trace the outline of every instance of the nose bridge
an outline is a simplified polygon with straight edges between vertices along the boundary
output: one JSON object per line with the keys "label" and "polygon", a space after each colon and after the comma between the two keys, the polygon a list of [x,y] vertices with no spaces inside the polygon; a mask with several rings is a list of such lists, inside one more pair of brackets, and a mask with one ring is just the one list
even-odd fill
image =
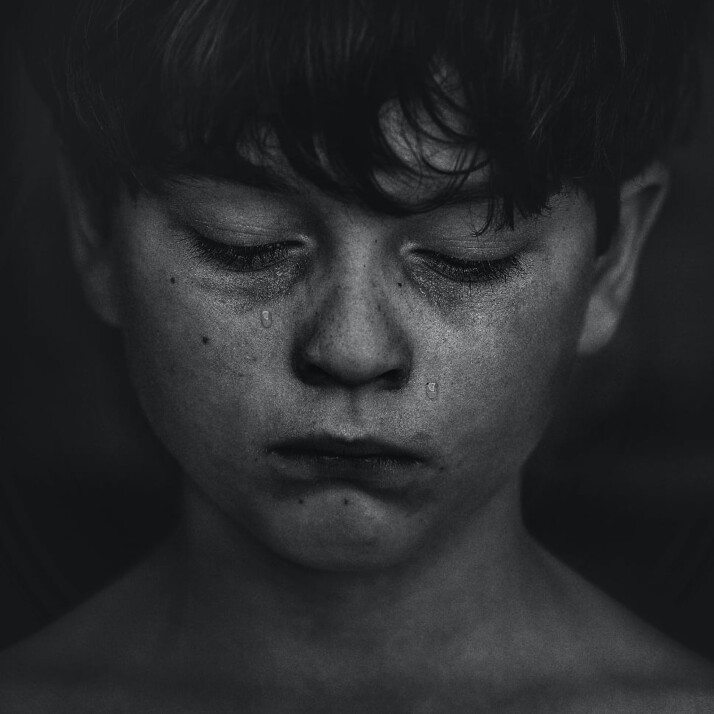
{"label": "nose bridge", "polygon": [[362,259],[358,258],[335,268],[326,280],[324,296],[319,307],[319,327],[325,338],[340,339],[336,347],[350,348],[366,352],[378,346],[384,338],[389,338],[395,322],[381,284],[382,275],[376,275],[382,266],[372,264]]}
{"label": "nose bridge", "polygon": [[409,343],[402,327],[394,297],[389,287],[389,278],[384,257],[385,251],[376,236],[362,231],[345,231],[336,242],[332,253],[316,276],[311,293],[310,316],[300,349],[301,377],[316,381],[336,383],[353,387],[375,382],[393,387],[403,384],[408,377],[411,361]]}

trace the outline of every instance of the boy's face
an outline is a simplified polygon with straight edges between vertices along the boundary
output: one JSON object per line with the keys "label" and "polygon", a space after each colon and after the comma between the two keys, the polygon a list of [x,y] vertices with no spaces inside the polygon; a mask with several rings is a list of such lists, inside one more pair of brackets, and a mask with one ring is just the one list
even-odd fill
{"label": "boy's face", "polygon": [[[120,196],[111,235],[78,241],[79,266],[97,312],[123,330],[130,369],[150,423],[220,519],[226,517],[280,555],[307,565],[330,569],[369,568],[404,562],[479,522],[501,493],[513,504],[518,471],[541,436],[577,350],[595,350],[611,334],[627,294],[641,240],[661,201],[663,180],[642,178],[622,201],[619,234],[610,255],[594,256],[595,216],[590,200],[575,191],[557,195],[543,217],[516,220],[515,228],[479,233],[487,208],[473,200],[456,202],[428,213],[399,218],[378,215],[358,205],[328,197],[291,175],[277,153],[272,159],[293,188],[279,194],[207,179],[175,182],[161,195]],[[443,145],[415,139],[393,122],[390,140],[407,163],[422,157],[446,172],[461,158]],[[378,177],[384,189],[402,200],[425,200],[443,188],[442,178]],[[475,190],[485,176],[475,173],[466,186]]]}
{"label": "boy's face", "polygon": [[[179,183],[164,197],[122,198],[116,216],[108,261],[114,314],[108,317],[123,329],[130,368],[142,403],[156,431],[188,475],[222,513],[278,553],[303,564],[330,569],[371,568],[404,561],[474,520],[500,490],[512,486],[521,465],[540,437],[575,353],[592,280],[595,219],[589,201],[575,194],[557,196],[545,217],[517,221],[515,228],[472,235],[483,222],[485,207],[466,202],[408,218],[383,217],[304,188],[289,196],[207,181]],[[419,192],[424,188],[402,184],[393,190]],[[212,242],[196,243],[196,233]]]}

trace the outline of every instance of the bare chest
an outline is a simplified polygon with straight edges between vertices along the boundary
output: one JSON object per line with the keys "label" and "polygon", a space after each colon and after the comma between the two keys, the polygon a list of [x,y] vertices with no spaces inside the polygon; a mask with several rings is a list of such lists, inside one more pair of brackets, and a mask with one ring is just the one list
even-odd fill
{"label": "bare chest", "polygon": [[60,678],[24,678],[0,684],[0,710],[8,714],[61,714],[106,713],[157,714],[169,711],[173,714],[236,714],[240,712],[266,714],[310,711],[315,714],[339,712],[346,714],[369,712],[376,714],[482,713],[487,714],[600,714],[671,712],[714,712],[714,692],[679,690],[661,691],[616,687],[603,681],[599,688],[548,685],[503,692],[489,685],[455,685],[451,687],[431,688],[417,685],[354,687],[325,686],[318,683],[305,683],[303,687],[243,683],[236,687],[180,682],[155,682],[140,676],[135,679],[117,678],[78,679],[74,681]]}

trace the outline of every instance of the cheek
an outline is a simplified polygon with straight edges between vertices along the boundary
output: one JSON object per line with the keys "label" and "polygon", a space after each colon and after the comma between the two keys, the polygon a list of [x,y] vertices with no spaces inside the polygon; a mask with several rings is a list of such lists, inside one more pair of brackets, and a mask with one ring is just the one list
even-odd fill
{"label": "cheek", "polygon": [[[221,445],[229,445],[233,470],[237,459],[252,460],[250,432],[266,428],[270,420],[269,407],[280,402],[285,380],[274,369],[282,328],[279,314],[265,305],[247,304],[207,291],[185,270],[168,259],[138,251],[128,253],[123,266],[123,333],[128,365],[142,406],[157,435],[188,472],[199,473],[208,467],[213,471],[227,469]],[[267,308],[270,313],[268,319],[262,314]]]}
{"label": "cheek", "polygon": [[477,467],[476,460],[488,461],[488,470],[494,472],[513,471],[521,466],[539,440],[568,380],[588,296],[587,281],[584,277],[586,266],[583,261],[542,275],[491,307],[474,311],[471,324],[463,330],[458,349],[443,353],[437,363],[445,365],[443,376],[451,404],[444,416],[444,433],[458,433],[462,443],[453,450],[462,453]]}
{"label": "cheek", "polygon": [[[189,474],[225,474],[220,482],[234,482],[237,462],[246,473],[260,457],[256,447],[274,428],[274,421],[298,405],[301,390],[290,369],[289,351],[294,329],[289,316],[272,304],[243,300],[232,292],[206,288],[176,253],[156,241],[138,239],[127,242],[122,258],[125,341],[129,366],[142,404],[157,434]],[[412,433],[424,432],[443,443],[444,462],[449,471],[495,480],[519,467],[537,443],[568,374],[587,297],[584,256],[575,250],[545,257],[527,281],[500,291],[493,299],[479,298],[446,316],[433,309],[410,312],[416,386],[400,397],[398,417]],[[423,386],[433,380],[439,384],[439,399],[430,402]]]}

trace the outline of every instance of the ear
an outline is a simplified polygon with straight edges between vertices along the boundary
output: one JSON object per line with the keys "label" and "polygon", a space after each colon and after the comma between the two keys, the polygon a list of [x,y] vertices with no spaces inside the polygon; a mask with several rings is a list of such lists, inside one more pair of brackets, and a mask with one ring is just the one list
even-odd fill
{"label": "ear", "polygon": [[620,214],[618,224],[607,251],[596,259],[595,274],[578,346],[578,354],[582,356],[594,353],[606,345],[612,337],[620,321],[631,292],[641,252],[647,237],[661,209],[669,187],[669,172],[663,164],[657,162],[650,165],[639,175],[623,184],[620,193]]}
{"label": "ear", "polygon": [[108,208],[100,196],[91,194],[90,189],[79,180],[76,170],[67,156],[62,152],[58,161],[58,166],[62,195],[66,210],[69,239],[72,258],[80,277],[86,298],[94,311],[103,321],[113,326],[119,326],[119,304],[117,286],[115,247],[112,239]]}

